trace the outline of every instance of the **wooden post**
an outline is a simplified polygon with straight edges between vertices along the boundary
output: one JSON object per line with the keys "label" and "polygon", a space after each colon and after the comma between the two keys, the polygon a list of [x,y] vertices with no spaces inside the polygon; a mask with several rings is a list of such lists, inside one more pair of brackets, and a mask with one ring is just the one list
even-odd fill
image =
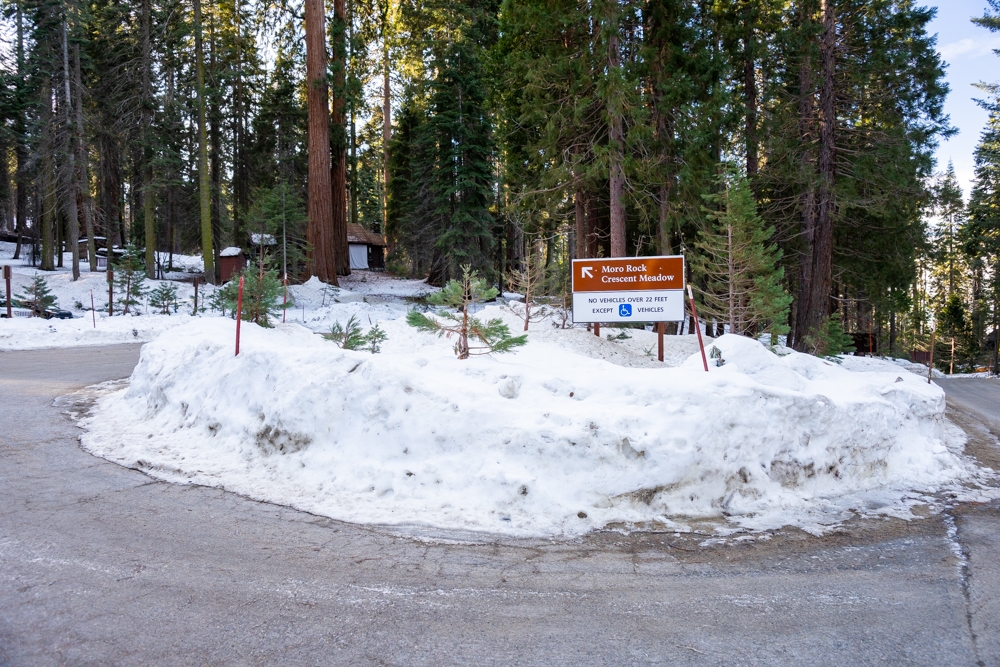
{"label": "wooden post", "polygon": [[950,369],[949,374],[953,376],[954,370],[955,346],[955,339],[953,336],[951,339],[951,354]]}
{"label": "wooden post", "polygon": [[283,281],[283,287],[284,291],[283,302],[282,321],[283,325],[286,321],[287,307],[287,273],[285,273]]}
{"label": "wooden post", "polygon": [[241,274],[238,289],[238,297],[236,317],[236,335],[235,356],[238,356],[240,344],[240,333],[242,309],[242,305],[244,286],[244,278]]}
{"label": "wooden post", "polygon": [[933,365],[934,350],[935,344],[935,338],[936,330],[932,330],[932,333],[930,349],[930,355],[928,371],[928,384],[931,384],[932,371]]}
{"label": "wooden post", "polygon": [[664,343],[665,323],[659,321],[656,326],[657,326],[658,352],[658,361],[663,363],[664,359]]}
{"label": "wooden post", "polygon": [[697,316],[692,287],[688,284],[688,292],[693,324],[697,334],[701,356],[703,360],[704,370],[709,373],[709,369],[699,322]]}
{"label": "wooden post", "polygon": [[109,259],[109,267],[107,271],[107,278],[109,294],[109,300],[108,309],[109,317],[113,316],[113,283],[114,275],[113,270],[110,266],[110,257]]}
{"label": "wooden post", "polygon": [[600,324],[598,323],[594,323],[594,332],[595,336],[600,337]]}
{"label": "wooden post", "polygon": [[93,326],[96,330],[96,311],[93,293],[93,289],[90,292],[92,304],[92,312]]}
{"label": "wooden post", "polygon": [[198,279],[196,275],[193,280],[194,290],[194,315],[197,315],[198,311]]}
{"label": "wooden post", "polygon": [[8,264],[3,267],[3,273],[6,289],[6,315],[8,319],[12,319],[12,300],[11,287],[12,269]]}

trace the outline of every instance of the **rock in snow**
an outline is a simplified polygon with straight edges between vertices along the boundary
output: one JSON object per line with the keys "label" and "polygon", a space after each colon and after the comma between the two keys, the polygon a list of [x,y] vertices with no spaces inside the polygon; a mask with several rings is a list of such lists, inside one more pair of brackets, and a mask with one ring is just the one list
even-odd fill
{"label": "rock in snow", "polygon": [[[233,321],[213,317],[182,325],[146,345],[128,387],[103,397],[85,424],[84,446],[96,454],[171,481],[211,485],[342,520],[386,524],[410,524],[521,535],[574,535],[614,523],[649,523],[682,528],[684,520],[722,518],[756,529],[791,524],[813,531],[873,507],[902,514],[924,494],[981,474],[961,453],[962,441],[948,435],[943,391],[907,371],[853,372],[812,356],[791,352],[780,357],[756,341],[730,334],[714,341],[724,363],[705,373],[698,353],[676,368],[628,368],[579,353],[580,345],[558,344],[558,330],[545,333],[514,354],[457,361],[448,341],[410,329],[401,319],[381,321],[390,338],[381,354],[343,350],[293,323],[270,330],[244,324],[240,356],[233,357]],[[491,306],[482,316],[498,316],[499,309]]]}

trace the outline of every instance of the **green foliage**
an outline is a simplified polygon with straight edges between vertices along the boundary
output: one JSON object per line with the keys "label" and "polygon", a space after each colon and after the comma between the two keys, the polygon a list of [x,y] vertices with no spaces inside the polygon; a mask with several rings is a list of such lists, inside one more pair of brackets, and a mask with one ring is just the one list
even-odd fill
{"label": "green foliage", "polygon": [[363,335],[356,316],[352,315],[344,326],[337,322],[333,324],[329,333],[322,336],[328,340],[332,341],[344,349],[351,350],[362,350],[366,349],[375,355],[381,351],[381,346],[388,338],[386,333],[377,323]]}
{"label": "green foliage", "polygon": [[849,353],[855,351],[852,338],[844,332],[842,325],[837,319],[827,318],[815,336],[806,336],[804,340],[805,351],[817,356],[835,360],[838,355]]}
{"label": "green foliage", "polygon": [[[469,307],[478,301],[494,298],[498,291],[479,278],[467,264],[462,269],[462,280],[450,280],[442,290],[427,298],[431,304],[455,307],[459,310],[460,315],[442,311],[441,316],[452,323],[446,323],[415,310],[407,314],[407,324],[420,330],[450,337],[456,335],[455,352],[461,360],[473,355],[508,352],[527,343],[527,335],[512,337],[509,329],[499,317],[483,322],[469,314]],[[472,347],[469,342],[470,338],[479,340],[482,345]]]}
{"label": "green foliage", "polygon": [[13,305],[23,308],[30,309],[33,317],[43,317],[47,311],[51,309],[55,304],[56,300],[52,294],[44,277],[40,275],[37,275],[32,278],[32,282],[25,287],[23,292],[13,299]]}
{"label": "green foliage", "polygon": [[[271,319],[276,317],[279,312],[292,304],[283,304],[283,286],[273,268],[261,271],[259,267],[247,267],[239,274],[244,280],[244,289],[241,319],[265,327],[272,327]],[[235,320],[238,303],[239,276],[236,276],[215,292],[210,299],[211,308],[230,313]]]}
{"label": "green foliage", "polygon": [[277,240],[276,250],[267,257],[268,264],[279,273],[279,278],[283,270],[283,260],[287,259],[288,274],[292,276],[300,275],[305,269],[309,247],[306,238],[307,217],[305,207],[305,201],[300,189],[292,186],[284,181],[280,181],[270,188],[261,188],[254,192],[254,202],[248,213],[247,220],[248,228],[255,233],[270,234]]}
{"label": "green foliage", "polygon": [[361,327],[357,320],[356,315],[352,315],[343,326],[338,322],[334,322],[329,333],[323,335],[323,337],[334,342],[342,348],[350,350],[358,349],[365,343],[365,338],[361,331]]}
{"label": "green foliage", "polygon": [[704,315],[728,322],[731,332],[742,335],[758,335],[767,329],[774,339],[790,330],[787,324],[791,298],[783,288],[784,269],[778,265],[783,253],[770,241],[774,229],[767,227],[757,213],[754,197],[745,178],[731,169],[717,180],[721,191],[704,197],[711,207],[705,209],[709,222],[696,243],[698,253],[690,258],[696,283],[704,285]]}
{"label": "green foliage", "polygon": [[122,315],[135,314],[148,290],[145,285],[146,275],[143,257],[140,250],[131,242],[126,246],[122,255],[114,264],[114,292],[116,312]]}
{"label": "green foliage", "polygon": [[176,306],[177,292],[177,285],[167,282],[161,282],[157,287],[150,292],[148,297],[149,305],[156,309],[158,309],[160,313],[170,315],[172,307]]}

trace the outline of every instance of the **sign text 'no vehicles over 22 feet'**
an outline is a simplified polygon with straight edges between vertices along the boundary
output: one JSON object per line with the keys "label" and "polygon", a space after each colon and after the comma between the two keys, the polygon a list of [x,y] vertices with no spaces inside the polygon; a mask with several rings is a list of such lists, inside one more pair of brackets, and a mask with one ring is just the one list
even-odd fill
{"label": "sign text 'no vehicles over 22 feet'", "polygon": [[649,257],[573,260],[572,272],[573,296],[573,322],[598,322],[603,323],[680,321],[684,319],[684,256]]}

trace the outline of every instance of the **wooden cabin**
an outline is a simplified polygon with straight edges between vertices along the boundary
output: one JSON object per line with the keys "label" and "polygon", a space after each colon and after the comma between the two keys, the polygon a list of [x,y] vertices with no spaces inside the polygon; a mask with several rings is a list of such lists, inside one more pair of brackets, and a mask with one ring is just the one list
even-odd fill
{"label": "wooden cabin", "polygon": [[373,269],[378,270],[384,270],[385,266],[384,249],[386,245],[384,237],[380,234],[366,230],[359,224],[348,224],[347,228],[350,262],[350,269],[355,270]]}

